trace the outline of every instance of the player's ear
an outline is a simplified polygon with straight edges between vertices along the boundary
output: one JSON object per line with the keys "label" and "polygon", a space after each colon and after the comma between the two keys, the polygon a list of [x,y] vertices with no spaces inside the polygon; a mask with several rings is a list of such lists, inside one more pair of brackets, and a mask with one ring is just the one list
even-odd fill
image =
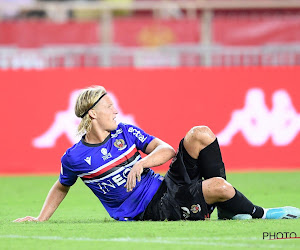
{"label": "player's ear", "polygon": [[96,118],[96,114],[95,110],[92,109],[88,111],[89,116],[92,118]]}

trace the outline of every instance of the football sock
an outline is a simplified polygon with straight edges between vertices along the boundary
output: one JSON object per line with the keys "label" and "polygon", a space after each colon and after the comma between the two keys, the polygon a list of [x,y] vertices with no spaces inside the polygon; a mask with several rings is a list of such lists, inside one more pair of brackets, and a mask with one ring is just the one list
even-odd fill
{"label": "football sock", "polygon": [[225,179],[226,181],[226,176],[224,163],[223,163],[220,149],[217,138],[216,137],[215,141],[200,151],[197,162],[198,168],[199,166],[201,176],[205,179],[208,179],[214,177],[221,177]]}
{"label": "football sock", "polygon": [[263,208],[264,213],[263,214],[262,219],[266,219],[266,214],[268,209]]}
{"label": "football sock", "polygon": [[233,198],[230,199],[224,202],[220,202],[216,203],[216,205],[227,211],[228,211],[234,214],[234,215],[239,214],[249,214],[254,218],[262,218],[264,214],[264,209],[261,207],[255,205],[245,197],[242,193],[235,189],[236,193]]}

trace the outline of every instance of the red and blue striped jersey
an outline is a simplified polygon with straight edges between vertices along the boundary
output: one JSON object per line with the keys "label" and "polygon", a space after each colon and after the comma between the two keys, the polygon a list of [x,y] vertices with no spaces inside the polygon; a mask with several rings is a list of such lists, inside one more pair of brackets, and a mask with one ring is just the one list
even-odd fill
{"label": "red and blue striped jersey", "polygon": [[61,159],[62,165],[59,181],[62,185],[70,186],[74,184],[79,176],[87,186],[88,186],[99,199],[111,217],[117,220],[131,220],[136,216],[145,210],[164,178],[158,174],[155,174],[153,170],[149,169],[144,170],[141,180],[131,192],[127,192],[124,186],[127,180],[127,176],[134,164],[141,159],[140,151],[145,152],[146,147],[155,137],[151,136],[136,126],[120,123],[116,130],[112,131],[108,137],[101,143],[97,144],[90,144],[85,142],[83,138],[72,147],[68,149]]}

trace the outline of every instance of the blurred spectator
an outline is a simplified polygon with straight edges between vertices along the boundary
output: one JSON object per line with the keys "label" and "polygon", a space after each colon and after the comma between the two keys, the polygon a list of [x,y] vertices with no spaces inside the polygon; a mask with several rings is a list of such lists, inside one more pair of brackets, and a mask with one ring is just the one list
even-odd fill
{"label": "blurred spectator", "polygon": [[[84,20],[89,19],[99,19],[102,13],[101,11],[93,9],[86,9],[78,10],[79,9],[72,11],[72,17],[76,19]],[[131,3],[135,0],[83,0],[86,1],[98,1],[124,4],[125,3]],[[121,9],[113,12],[113,15],[116,16],[126,16],[130,14],[132,12],[127,10],[121,10]],[[42,1],[51,1],[49,0],[39,0]],[[69,0],[64,0],[67,1]]]}
{"label": "blurred spectator", "polygon": [[0,4],[4,4],[2,10],[1,8],[1,12],[2,18],[6,19],[10,19],[18,17],[21,14],[20,9],[21,6],[27,6],[32,4],[36,2],[36,0],[0,0]]}

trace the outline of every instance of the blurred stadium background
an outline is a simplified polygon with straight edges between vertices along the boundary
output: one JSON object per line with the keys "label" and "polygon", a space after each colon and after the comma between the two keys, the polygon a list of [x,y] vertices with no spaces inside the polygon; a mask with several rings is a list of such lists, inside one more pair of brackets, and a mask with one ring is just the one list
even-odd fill
{"label": "blurred stadium background", "polygon": [[56,1],[47,0],[0,0],[0,68],[15,68],[92,67],[121,67],[132,66],[139,67],[158,66],[176,67],[199,66],[227,66],[300,65],[300,2],[296,0],[180,0],[169,1],[163,0],[67,0]]}
{"label": "blurred stadium background", "polygon": [[[117,102],[122,120],[134,123],[149,132],[165,140],[175,147],[190,127],[204,124],[210,126],[219,137],[224,159],[228,170],[242,171],[247,170],[300,170],[300,160],[298,156],[300,123],[299,109],[300,105],[300,1],[296,0],[151,0],[80,0],[76,1],[26,0],[0,0],[0,83],[2,115],[5,119],[2,125],[5,143],[0,146],[3,163],[0,168],[0,174],[21,174],[58,173],[60,166],[60,158],[66,149],[76,141],[75,130],[78,121],[73,115],[72,107],[76,90],[94,84],[104,85]],[[162,166],[160,170],[165,171],[168,166]],[[18,115],[13,114],[12,110],[18,110]]]}

